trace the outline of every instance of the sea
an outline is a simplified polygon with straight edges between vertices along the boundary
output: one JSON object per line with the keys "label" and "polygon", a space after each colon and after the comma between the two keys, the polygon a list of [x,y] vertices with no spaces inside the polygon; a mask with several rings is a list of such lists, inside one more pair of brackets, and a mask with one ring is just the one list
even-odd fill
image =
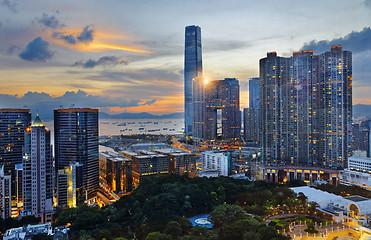
{"label": "sea", "polygon": [[[171,135],[182,134],[184,131],[184,119],[100,119],[99,122],[99,136],[127,135],[140,134],[154,134],[152,135],[167,134]],[[54,137],[54,121],[43,121],[44,125],[50,130],[52,135],[52,140]]]}

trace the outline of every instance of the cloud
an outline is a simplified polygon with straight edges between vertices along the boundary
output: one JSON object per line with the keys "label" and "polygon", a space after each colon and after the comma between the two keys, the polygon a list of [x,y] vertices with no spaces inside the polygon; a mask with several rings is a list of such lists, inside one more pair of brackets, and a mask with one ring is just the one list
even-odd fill
{"label": "cloud", "polygon": [[78,61],[73,64],[73,66],[77,66],[85,68],[93,68],[100,65],[104,65],[105,66],[110,65],[114,66],[120,64],[125,65],[129,64],[127,60],[123,58],[119,58],[114,56],[105,56],[98,59],[99,60],[94,60],[90,59],[87,61],[86,62],[82,61]]}
{"label": "cloud", "polygon": [[89,26],[87,26],[79,33],[75,33],[58,32],[54,32],[52,35],[52,37],[56,39],[60,39],[64,41],[69,44],[73,45],[77,43],[77,42],[88,43],[92,42],[94,39],[94,31],[93,29],[89,29]]}
{"label": "cloud", "polygon": [[86,26],[77,38],[80,42],[84,42],[87,43],[93,41],[93,37],[94,31],[93,29],[89,29],[89,26]]}
{"label": "cloud", "polygon": [[54,97],[47,93],[41,92],[28,92],[22,96],[6,94],[0,94],[0,108],[18,107],[25,107],[30,108],[34,111],[38,109],[41,116],[47,119],[52,119],[53,109],[59,108],[61,106],[68,107],[74,104],[76,108],[77,107],[89,107],[93,108],[114,107],[133,107],[137,106],[150,105],[157,101],[155,100],[149,100],[144,101],[140,99],[135,99],[125,100],[121,98],[116,98],[106,97],[95,95],[91,95],[84,91],[80,90],[76,92],[72,91],[66,91],[63,95],[58,97]]}
{"label": "cloud", "polygon": [[322,53],[330,50],[330,47],[336,45],[342,45],[343,49],[352,51],[353,53],[357,53],[365,51],[371,50],[371,27],[365,27],[362,31],[358,32],[354,31],[348,34],[344,37],[342,37],[330,40],[323,40],[319,41],[313,40],[309,43],[305,43],[301,50],[313,50],[319,53]]}
{"label": "cloud", "polygon": [[49,59],[53,56],[53,54],[49,49],[49,43],[41,38],[42,37],[38,37],[36,38],[30,42],[28,44],[25,50],[18,55],[24,60],[29,61],[40,62],[44,62]]}
{"label": "cloud", "polygon": [[43,14],[41,18],[37,18],[35,19],[36,23],[37,23],[43,26],[56,29],[57,28],[64,27],[65,25],[59,22],[59,21],[56,17],[52,15],[50,16],[44,13]]}
{"label": "cloud", "polygon": [[17,8],[18,2],[17,0],[0,0],[0,5],[7,7],[12,13],[16,13],[18,12]]}
{"label": "cloud", "polygon": [[371,8],[371,0],[365,0],[364,3],[366,6],[367,7]]}
{"label": "cloud", "polygon": [[74,36],[70,34],[59,32],[54,32],[52,35],[52,37],[56,39],[60,39],[66,42],[66,43],[74,45],[77,42],[75,36]]}
{"label": "cloud", "polygon": [[15,45],[11,45],[13,46],[10,46],[7,50],[6,54],[9,55],[11,55],[16,52],[21,50],[21,48]]}

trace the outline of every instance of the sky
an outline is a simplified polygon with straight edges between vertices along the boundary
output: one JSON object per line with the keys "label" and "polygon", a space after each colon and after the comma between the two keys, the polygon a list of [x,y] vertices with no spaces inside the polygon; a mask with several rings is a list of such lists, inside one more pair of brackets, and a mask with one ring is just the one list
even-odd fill
{"label": "sky", "polygon": [[184,108],[183,90],[184,28],[189,25],[197,25],[202,28],[203,74],[206,79],[213,80],[235,77],[239,79],[241,92],[240,97],[241,109],[248,106],[248,78],[259,76],[259,59],[264,58],[267,52],[276,51],[280,56],[289,57],[295,50],[314,50],[315,55],[329,50],[331,45],[343,45],[343,49],[353,51],[353,104],[371,104],[371,0],[314,0],[310,1],[276,0],[251,1],[247,0],[136,0],[62,0],[0,0],[0,107],[27,107],[40,112],[50,112],[57,107],[97,107],[107,113],[114,114],[122,112],[149,112],[155,114],[182,112]]}

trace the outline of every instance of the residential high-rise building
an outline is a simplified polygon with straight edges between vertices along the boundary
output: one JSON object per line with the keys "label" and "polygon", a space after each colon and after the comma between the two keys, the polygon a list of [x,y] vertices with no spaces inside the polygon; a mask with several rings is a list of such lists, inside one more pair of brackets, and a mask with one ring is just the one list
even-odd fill
{"label": "residential high-rise building", "polygon": [[12,185],[11,189],[12,195],[12,206],[16,206],[16,189],[15,178],[16,180],[15,168],[16,164],[22,163],[23,155],[23,151],[25,131],[31,124],[31,114],[29,109],[0,109],[0,165],[4,165],[4,175],[12,175]]}
{"label": "residential high-rise building", "polygon": [[[56,173],[66,167],[70,166],[70,163],[82,163],[82,184],[84,194],[89,203],[94,203],[99,186],[99,156],[98,143],[99,139],[98,134],[98,109],[84,108],[70,108],[68,109],[58,109],[54,110],[55,163],[55,167]],[[57,196],[59,191],[66,192],[66,189],[57,189]],[[81,205],[81,202],[76,203]]]}
{"label": "residential high-rise building", "polygon": [[[294,52],[293,56],[289,58],[278,57],[275,52],[268,53],[266,58],[260,59],[260,89],[261,93],[260,136],[263,161],[266,167],[266,178],[276,181],[285,181],[295,176],[303,176],[302,180],[329,178],[335,173],[327,173],[318,174],[315,168],[341,169],[345,168],[351,152],[352,91],[352,67],[351,52],[342,50],[341,46],[334,46],[330,51],[317,56],[311,51]],[[295,174],[298,166],[314,168],[305,174]],[[296,166],[294,175],[289,176],[288,166]]]}
{"label": "residential high-rise building", "polygon": [[231,140],[240,138],[241,120],[239,105],[239,81],[235,78],[226,78],[223,80],[211,81],[204,85],[205,93],[205,114],[204,135],[200,138],[209,139],[216,139]]}
{"label": "residential high-rise building", "polygon": [[11,209],[12,211],[11,204],[11,175],[5,175],[4,172],[4,166],[0,165],[0,213],[0,217],[4,219],[11,217]]}
{"label": "residential high-rise building", "polygon": [[249,108],[245,108],[244,111],[244,139],[249,142],[254,142],[255,144],[253,145],[257,146],[259,142],[260,115],[260,82],[259,78],[251,78],[249,81]]}
{"label": "residential high-rise building", "polygon": [[53,205],[53,168],[52,149],[50,139],[50,132],[43,124],[38,115],[37,115],[30,128],[26,128],[25,135],[23,163],[23,180],[22,184],[23,190],[23,216],[28,215],[34,215],[41,218],[43,222],[47,221],[51,221]]}
{"label": "residential high-rise building", "polygon": [[185,131],[186,135],[192,135],[193,115],[193,87],[192,89],[193,79],[198,77],[202,77],[202,57],[201,34],[201,27],[193,25],[185,27],[185,43],[184,66],[184,80],[185,114]]}

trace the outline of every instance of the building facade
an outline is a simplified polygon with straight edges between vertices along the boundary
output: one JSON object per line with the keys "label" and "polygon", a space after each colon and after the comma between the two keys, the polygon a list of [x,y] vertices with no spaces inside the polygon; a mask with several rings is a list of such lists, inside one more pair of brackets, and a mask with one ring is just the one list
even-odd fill
{"label": "building facade", "polygon": [[239,99],[239,81],[235,78],[226,78],[222,80],[211,81],[204,85],[205,91],[205,104],[204,127],[205,131],[203,136],[200,138],[209,139],[235,140],[240,138],[241,124],[241,117],[239,108],[240,104]]}
{"label": "building facade", "polygon": [[83,164],[75,162],[70,162],[70,164],[62,169],[58,170],[57,175],[57,205],[58,207],[67,208],[77,207],[77,204],[83,202],[86,198],[86,193],[83,189],[83,179],[82,172]]}
{"label": "building facade", "polygon": [[53,169],[52,148],[50,140],[50,131],[48,131],[38,116],[37,116],[31,126],[32,127],[26,129],[25,134],[24,152],[23,161],[22,183],[23,193],[23,216],[32,215],[42,218],[42,222],[51,221],[53,206]]}
{"label": "building facade", "polygon": [[[71,108],[67,109],[60,109],[54,110],[55,163],[55,171],[63,170],[70,165],[70,163],[82,163],[82,187],[87,201],[93,203],[95,200],[99,186],[99,156],[98,143],[99,139],[98,134],[98,109],[84,108]],[[59,191],[66,192],[66,189],[57,189],[57,196]],[[76,203],[80,204],[81,202]]]}
{"label": "building facade", "polygon": [[362,151],[363,153],[366,157],[370,157],[371,142],[370,140],[371,136],[370,134],[371,124],[371,120],[367,120],[360,123],[356,123],[352,124],[352,137],[353,135],[352,149],[353,153],[356,151]]}
{"label": "building facade", "polygon": [[120,197],[125,194],[132,192],[132,160],[124,157],[117,152],[111,151],[100,151],[99,155],[100,167],[99,165],[100,173],[100,183],[104,185],[107,189],[115,194]]}
{"label": "building facade", "polygon": [[4,166],[0,164],[0,209],[1,209],[0,213],[0,217],[4,219],[11,217],[12,208],[11,205],[11,175],[5,175],[4,172]]}
{"label": "building facade", "polygon": [[4,175],[12,175],[12,185],[11,189],[12,195],[12,207],[13,205],[15,210],[17,205],[16,200],[16,186],[15,181],[16,177],[15,168],[16,164],[22,163],[23,155],[23,151],[25,131],[31,124],[31,114],[29,109],[0,109],[0,165],[4,165]]}
{"label": "building facade", "polygon": [[202,170],[200,174],[202,177],[204,173],[207,177],[207,173],[214,172],[216,172],[218,176],[227,176],[230,174],[231,166],[231,159],[230,154],[226,152],[221,152],[207,151],[202,153]]}
{"label": "building facade", "polygon": [[334,46],[330,51],[317,56],[311,51],[294,52],[292,57],[288,58],[278,57],[275,52],[268,53],[266,58],[260,59],[260,89],[261,93],[260,134],[261,145],[263,149],[262,154],[264,164],[270,171],[283,166],[308,167],[334,169],[344,169],[347,165],[347,160],[351,152],[352,91],[352,65],[351,52],[342,50],[341,46]]}
{"label": "building facade", "polygon": [[192,135],[193,115],[193,81],[195,78],[202,77],[202,56],[201,33],[201,27],[193,25],[185,27],[185,41],[184,64],[184,80],[185,112],[185,131],[186,135]]}
{"label": "building facade", "polygon": [[244,113],[243,117],[244,121],[244,137],[245,141],[255,143],[256,146],[258,146],[259,142],[260,115],[260,79],[258,78],[251,78],[249,81],[249,108],[244,108]]}

